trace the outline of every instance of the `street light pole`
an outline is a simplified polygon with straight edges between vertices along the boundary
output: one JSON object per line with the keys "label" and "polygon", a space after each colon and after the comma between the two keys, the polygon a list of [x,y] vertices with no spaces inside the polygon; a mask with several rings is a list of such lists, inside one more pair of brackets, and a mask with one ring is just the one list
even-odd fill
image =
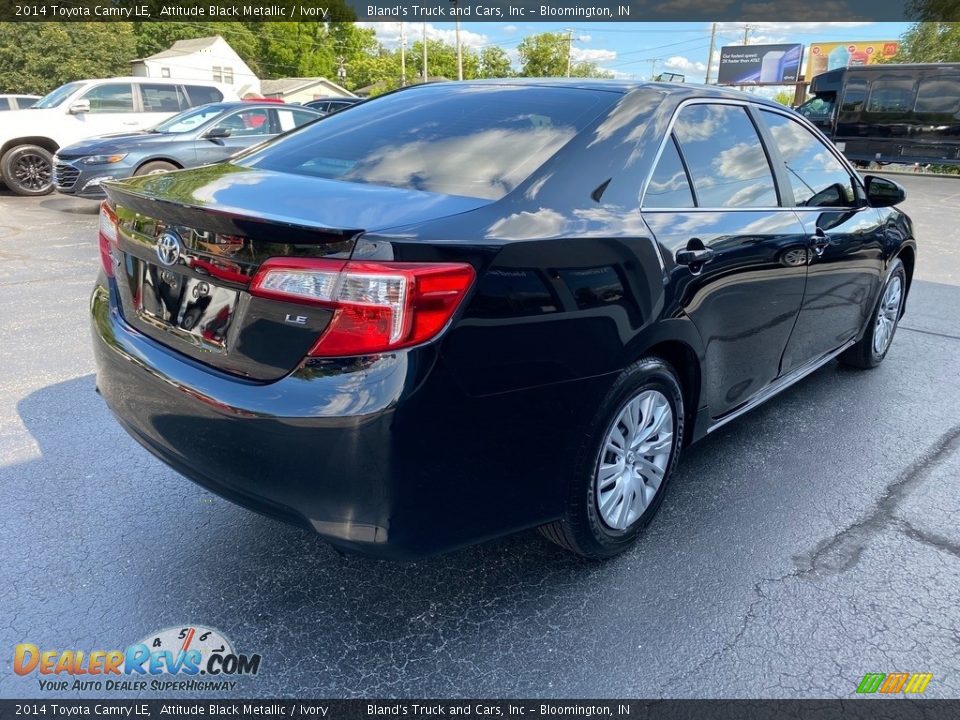
{"label": "street light pole", "polygon": [[712,65],[712,58],[715,46],[716,30],[716,24],[714,21],[711,28],[710,42],[708,56],[707,66],[704,84],[709,84]]}
{"label": "street light pole", "polygon": [[406,36],[405,23],[401,21],[400,26],[401,61],[401,87],[406,86],[406,65],[405,60]]}
{"label": "street light pole", "polygon": [[572,46],[573,34],[573,29],[567,28],[567,48],[566,77],[570,78],[571,74]]}
{"label": "street light pole", "polygon": [[424,83],[428,83],[428,66],[427,33],[427,25],[425,21],[422,25],[422,78]]}

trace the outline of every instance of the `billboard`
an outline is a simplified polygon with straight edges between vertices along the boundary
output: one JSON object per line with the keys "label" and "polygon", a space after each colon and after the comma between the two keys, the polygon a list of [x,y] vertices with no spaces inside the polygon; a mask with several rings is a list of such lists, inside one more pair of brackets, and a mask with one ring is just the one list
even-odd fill
{"label": "billboard", "polygon": [[748,85],[779,84],[785,82],[794,82],[798,80],[803,48],[802,44],[778,44],[774,45],[724,46],[721,50],[717,80],[718,84],[736,85],[743,84]]}
{"label": "billboard", "polygon": [[825,71],[856,65],[863,65],[875,63],[882,59],[887,59],[895,55],[899,48],[899,42],[892,40],[874,41],[834,42],[811,44],[808,51],[805,78],[808,80]]}

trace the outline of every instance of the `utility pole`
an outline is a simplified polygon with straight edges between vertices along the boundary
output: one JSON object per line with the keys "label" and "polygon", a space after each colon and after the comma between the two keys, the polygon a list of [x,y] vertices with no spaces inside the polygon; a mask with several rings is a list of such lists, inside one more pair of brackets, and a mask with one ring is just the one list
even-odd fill
{"label": "utility pole", "polygon": [[459,0],[449,0],[453,8],[452,13],[457,18],[455,22],[455,35],[457,57],[458,75],[458,80],[462,82],[463,78],[462,45],[461,44],[459,15],[458,11],[459,5]]}
{"label": "utility pole", "polygon": [[750,24],[745,24],[744,31],[744,38],[743,43],[745,46],[749,44],[749,36],[751,28]]}
{"label": "utility pole", "polygon": [[567,47],[566,70],[566,77],[571,77],[572,55],[573,28],[569,28],[565,31],[567,32]]}
{"label": "utility pole", "polygon": [[422,69],[423,83],[428,83],[428,71],[427,38],[427,25],[425,21],[422,25]]}
{"label": "utility pole", "polygon": [[406,86],[406,64],[405,60],[406,38],[406,33],[405,22],[401,22],[400,27],[401,62],[401,87]]}
{"label": "utility pole", "polygon": [[657,58],[653,58],[648,61],[651,63],[650,81],[654,81],[655,71],[655,67],[658,60]]}
{"label": "utility pole", "polygon": [[704,84],[709,84],[710,80],[710,75],[712,67],[712,58],[715,46],[716,30],[716,22],[713,22],[711,28],[711,32],[707,66]]}

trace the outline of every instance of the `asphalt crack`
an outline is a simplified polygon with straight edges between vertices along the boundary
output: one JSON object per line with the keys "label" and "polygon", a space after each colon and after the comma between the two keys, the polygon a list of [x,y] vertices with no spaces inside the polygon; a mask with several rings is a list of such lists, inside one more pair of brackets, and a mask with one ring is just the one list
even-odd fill
{"label": "asphalt crack", "polygon": [[[798,570],[783,577],[810,575],[818,576],[843,572],[855,566],[872,538],[882,530],[891,527],[902,532],[910,526],[895,516],[897,509],[910,492],[924,481],[931,471],[952,454],[960,449],[960,424],[941,435],[933,445],[899,474],[886,488],[867,516],[819,543],[810,554],[794,557]],[[919,537],[924,535],[914,529]]]}

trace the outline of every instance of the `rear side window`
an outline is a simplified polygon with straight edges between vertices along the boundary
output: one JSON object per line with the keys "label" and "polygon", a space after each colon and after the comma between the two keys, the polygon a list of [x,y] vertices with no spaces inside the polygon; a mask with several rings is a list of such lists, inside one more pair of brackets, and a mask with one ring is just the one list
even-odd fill
{"label": "rear side window", "polygon": [[19,109],[23,109],[31,107],[37,102],[37,98],[26,96],[19,96],[16,98]]}
{"label": "rear side window", "polygon": [[179,112],[181,108],[180,94],[177,85],[155,84],[140,84],[144,112]]}
{"label": "rear side window", "polygon": [[731,208],[770,207],[779,205],[771,169],[756,130],[745,108],[733,105],[709,104],[695,104],[683,108],[676,119],[674,132],[694,186],[699,206],[710,208]]}
{"label": "rear side window", "polygon": [[223,94],[216,88],[208,86],[202,86],[189,85],[185,86],[190,106],[197,106],[210,103],[223,101]]}
{"label": "rear side window", "polygon": [[81,98],[90,101],[90,113],[107,113],[130,112],[134,111],[132,86],[128,83],[116,84],[111,83],[94,87],[87,91]]}
{"label": "rear side window", "polygon": [[440,84],[398,92],[352,108],[350,113],[337,113],[242,159],[242,165],[283,172],[361,183],[496,200],[514,189],[604,110],[610,108],[621,96],[616,93],[568,88],[466,85],[458,86]]}
{"label": "rear side window", "polygon": [[643,208],[683,208],[694,207],[694,199],[687,175],[683,165],[673,135],[667,141],[660,159],[647,187],[643,200]]}
{"label": "rear side window", "polygon": [[9,110],[10,106],[9,100],[6,98],[0,98],[0,111]]}
{"label": "rear side window", "polygon": [[794,203],[799,206],[834,207],[850,207],[856,203],[851,176],[843,165],[822,141],[801,124],[783,115],[761,110],[761,115],[768,126],[777,149],[787,171]]}
{"label": "rear side window", "polygon": [[960,111],[960,77],[941,77],[922,80],[918,85],[915,109],[918,113],[953,114]]}
{"label": "rear side window", "polygon": [[866,112],[877,113],[896,113],[909,112],[913,107],[915,101],[914,80],[910,78],[903,78],[888,76],[873,80]]}
{"label": "rear side window", "polygon": [[284,132],[288,131],[312,121],[319,117],[317,114],[298,110],[288,109],[276,109],[278,121],[279,131]]}

